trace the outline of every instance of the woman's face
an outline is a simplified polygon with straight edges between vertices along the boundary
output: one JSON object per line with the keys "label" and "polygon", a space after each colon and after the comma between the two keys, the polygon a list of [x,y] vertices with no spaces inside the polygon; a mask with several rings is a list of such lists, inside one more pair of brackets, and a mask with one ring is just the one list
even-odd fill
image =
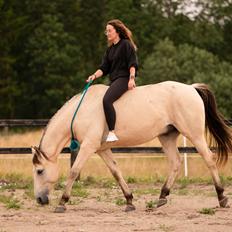
{"label": "woman's face", "polygon": [[106,29],[105,33],[107,37],[107,39],[109,42],[113,42],[118,40],[119,38],[119,34],[118,34],[113,26],[108,24],[106,27]]}

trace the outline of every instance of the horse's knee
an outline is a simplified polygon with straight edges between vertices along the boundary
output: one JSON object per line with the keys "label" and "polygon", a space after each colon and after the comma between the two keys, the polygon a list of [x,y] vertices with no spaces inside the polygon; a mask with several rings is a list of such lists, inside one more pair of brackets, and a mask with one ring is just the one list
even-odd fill
{"label": "horse's knee", "polygon": [[79,173],[79,171],[77,170],[71,170],[70,174],[70,178],[73,180],[74,180],[78,177]]}
{"label": "horse's knee", "polygon": [[174,162],[173,162],[171,166],[172,166],[172,169],[174,173],[180,172],[179,171],[181,167],[181,161],[182,160],[178,159]]}
{"label": "horse's knee", "polygon": [[112,174],[118,183],[120,180],[120,178],[118,172],[116,170],[112,170],[111,172]]}

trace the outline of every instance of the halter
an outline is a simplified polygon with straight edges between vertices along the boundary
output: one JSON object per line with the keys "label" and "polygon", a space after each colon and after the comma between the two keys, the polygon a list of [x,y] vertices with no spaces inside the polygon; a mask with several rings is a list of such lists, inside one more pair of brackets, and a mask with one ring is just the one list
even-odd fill
{"label": "halter", "polygon": [[93,80],[90,80],[86,85],[84,88],[84,90],[81,96],[81,98],[74,113],[71,123],[71,142],[69,147],[71,151],[71,152],[76,151],[79,147],[80,145],[77,139],[75,138],[73,130],[73,126],[74,120],[78,111],[80,107],[84,97],[87,91],[91,84],[92,84]]}

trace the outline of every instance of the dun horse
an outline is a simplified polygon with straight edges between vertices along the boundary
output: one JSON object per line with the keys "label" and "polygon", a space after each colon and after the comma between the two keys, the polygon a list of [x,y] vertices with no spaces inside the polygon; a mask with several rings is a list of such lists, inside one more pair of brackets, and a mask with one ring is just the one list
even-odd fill
{"label": "dun horse", "polygon": [[[91,86],[77,114],[74,124],[74,128],[75,136],[81,144],[79,153],[71,169],[63,195],[56,209],[57,212],[62,212],[66,209],[65,204],[69,200],[73,184],[86,161],[92,154],[96,153],[103,159],[120,186],[127,202],[126,211],[134,210],[135,207],[132,202],[133,196],[126,183],[115,161],[110,148],[120,146],[131,146],[144,143],[158,137],[168,158],[169,164],[169,172],[168,177],[161,190],[158,206],[161,206],[167,203],[167,197],[178,173],[180,169],[181,162],[176,143],[180,133],[187,137],[192,143],[203,158],[211,173],[217,194],[220,207],[227,207],[228,198],[223,195],[224,190],[221,184],[218,173],[217,164],[225,164],[228,158],[228,152],[232,150],[232,136],[229,128],[225,123],[223,116],[218,112],[214,96],[205,84],[186,85],[181,83],[168,81],[157,84],[138,87],[132,91],[128,91],[114,104],[117,114],[117,118],[115,130],[120,141],[105,143],[105,138],[108,132],[102,105],[103,96],[108,87],[103,85],[95,85]],[[70,127],[71,120],[81,96],[77,95],[67,102],[53,117],[47,126],[41,139],[39,147],[33,147],[34,183],[35,196],[39,204],[49,204],[48,196],[51,189],[58,179],[58,172],[57,159],[59,154],[63,148],[71,139]],[[217,155],[212,153],[208,147],[205,137],[205,131],[207,128],[215,142],[218,151]]]}

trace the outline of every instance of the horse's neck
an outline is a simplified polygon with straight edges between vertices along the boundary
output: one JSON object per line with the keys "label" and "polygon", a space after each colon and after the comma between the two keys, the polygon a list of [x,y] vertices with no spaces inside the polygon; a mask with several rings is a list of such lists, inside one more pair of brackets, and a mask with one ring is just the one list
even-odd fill
{"label": "horse's neck", "polygon": [[68,130],[69,128],[67,123],[62,123],[57,124],[57,126],[52,122],[53,125],[49,125],[45,132],[43,137],[42,137],[40,145],[40,149],[49,157],[53,157],[56,158],[70,138],[70,131]]}
{"label": "horse's neck", "polygon": [[71,121],[73,114],[73,110],[75,105],[78,98],[75,98],[69,102],[67,102],[65,106],[62,107],[50,121],[48,125],[40,142],[40,148],[48,157],[57,158],[58,155],[66,144],[67,144],[70,139],[71,135]]}

